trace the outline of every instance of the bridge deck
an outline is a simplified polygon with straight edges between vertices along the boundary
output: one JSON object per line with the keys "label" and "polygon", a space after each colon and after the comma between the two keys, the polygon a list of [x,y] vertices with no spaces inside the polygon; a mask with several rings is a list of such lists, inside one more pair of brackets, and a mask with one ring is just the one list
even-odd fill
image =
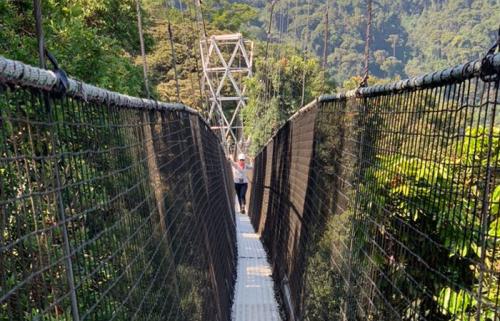
{"label": "bridge deck", "polygon": [[235,296],[233,306],[232,321],[280,321],[278,305],[274,293],[273,286],[272,271],[265,251],[259,237],[255,232],[248,216],[237,213],[236,221],[237,225],[238,258],[237,279],[235,289]]}

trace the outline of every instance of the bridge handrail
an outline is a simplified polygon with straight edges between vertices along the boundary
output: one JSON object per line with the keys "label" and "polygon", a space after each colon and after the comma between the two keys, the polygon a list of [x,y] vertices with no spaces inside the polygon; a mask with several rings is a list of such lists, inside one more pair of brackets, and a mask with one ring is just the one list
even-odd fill
{"label": "bridge handrail", "polygon": [[496,72],[492,69],[484,70],[483,66],[491,67],[494,69],[500,69],[500,53],[497,54],[489,55],[481,59],[477,59],[467,63],[462,64],[439,71],[428,73],[423,75],[402,80],[382,85],[378,85],[360,88],[332,95],[323,95],[318,98],[318,102],[327,102],[335,100],[350,98],[355,96],[362,97],[369,97],[397,92],[405,90],[410,90],[420,88],[431,88],[436,87],[445,83],[454,83],[473,78],[482,75],[487,76]]}
{"label": "bridge handrail", "polygon": [[[69,78],[69,87],[65,95],[72,97],[82,99],[87,102],[107,103],[126,108],[153,109],[161,109],[171,111],[184,111],[192,114],[199,115],[198,111],[181,103],[169,103],[148,99],[135,97],[108,90],[86,83],[74,78]],[[0,79],[5,83],[44,90],[47,91],[53,90],[57,83],[57,77],[53,71],[39,68],[14,60],[6,58],[0,55]]]}

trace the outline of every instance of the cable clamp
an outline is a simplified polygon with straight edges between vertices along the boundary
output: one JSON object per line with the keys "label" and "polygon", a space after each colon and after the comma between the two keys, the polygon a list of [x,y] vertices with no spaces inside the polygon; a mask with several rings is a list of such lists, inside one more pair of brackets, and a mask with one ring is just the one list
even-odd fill
{"label": "cable clamp", "polygon": [[368,87],[368,81],[369,75],[367,74],[365,74],[363,78],[358,85],[358,86],[355,90],[355,97],[358,98],[363,98],[363,95],[361,94],[361,90]]}
{"label": "cable clamp", "polygon": [[500,49],[500,25],[499,28],[496,42],[488,51],[486,55],[482,58],[481,62],[480,73],[479,75],[482,81],[487,82],[491,82],[495,81],[497,83],[497,87],[500,80],[500,68],[494,66],[494,60],[495,52]]}
{"label": "cable clamp", "polygon": [[46,56],[53,66],[53,71],[55,75],[57,80],[55,84],[52,89],[52,96],[55,98],[60,98],[64,97],[66,93],[69,88],[69,81],[68,77],[66,73],[63,69],[59,68],[59,65],[55,57],[45,48],[44,48]]}

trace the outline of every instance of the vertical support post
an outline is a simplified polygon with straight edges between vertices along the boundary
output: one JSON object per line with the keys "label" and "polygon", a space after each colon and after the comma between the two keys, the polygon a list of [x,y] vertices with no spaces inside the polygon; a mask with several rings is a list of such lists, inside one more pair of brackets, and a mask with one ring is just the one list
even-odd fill
{"label": "vertical support post", "polygon": [[140,44],[141,54],[143,62],[143,70],[144,84],[147,96],[149,98],[151,97],[150,94],[148,76],[148,69],[146,56],[145,49],[145,45],[142,24],[142,16],[141,11],[140,0],[135,0],[136,4],[137,18],[138,29]]}
{"label": "vertical support post", "polygon": [[367,86],[368,82],[369,74],[369,68],[370,46],[371,35],[372,13],[372,0],[367,0],[367,26],[366,30],[365,49],[365,57],[364,75],[363,80],[361,85],[363,86]]}
{"label": "vertical support post", "polygon": [[193,0],[195,3],[197,20],[199,27],[199,28],[201,35],[201,40],[205,40],[207,37],[206,29],[203,17],[203,14],[201,6],[201,1],[199,0]]}
{"label": "vertical support post", "polygon": [[273,0],[271,4],[269,22],[267,34],[267,39],[265,53],[265,59],[266,63],[267,63],[269,52],[269,44],[271,40],[271,34],[273,21],[273,17],[275,5],[277,2],[277,0]]}
{"label": "vertical support post", "polygon": [[328,48],[329,26],[329,0],[327,0],[325,14],[324,38],[323,58],[322,65],[322,85],[321,92],[324,93],[325,86],[326,80],[327,56],[328,58]]}
{"label": "vertical support post", "polygon": [[[72,317],[74,321],[79,321],[79,314],[74,277],[71,253],[71,248],[67,229],[65,212],[61,189],[62,187],[61,179],[58,164],[58,160],[57,156],[54,160],[54,168],[57,192],[56,198],[57,202],[57,207],[59,219],[62,223],[61,227],[63,239],[63,249],[66,274],[70,296]],[[33,0],[34,7],[35,23],[37,38],[38,42],[39,60],[40,68],[46,69],[45,56],[45,44],[43,26],[42,5],[41,0]],[[52,105],[49,99],[48,94],[44,92],[43,95],[43,102],[48,113],[50,122],[54,124],[54,115],[52,112]],[[53,156],[57,155],[57,141],[52,131],[50,135],[53,148]]]}
{"label": "vertical support post", "polygon": [[174,75],[176,83],[176,91],[177,101],[179,102],[181,101],[180,96],[180,90],[178,74],[177,68],[176,53],[173,40],[173,34],[170,21],[168,21],[168,32],[172,55],[172,63],[174,71]]}
{"label": "vertical support post", "polygon": [[179,102],[181,101],[180,96],[180,90],[178,74],[177,67],[176,53],[174,44],[173,39],[173,34],[171,25],[169,8],[167,1],[165,1],[165,5],[167,18],[167,30],[171,49],[172,57],[171,62],[172,60],[172,65],[174,70],[174,74],[176,85],[176,91],[177,101]]}
{"label": "vertical support post", "polygon": [[33,0],[34,8],[35,24],[38,43],[39,63],[40,68],[44,69],[46,68],[45,59],[45,53],[44,46],[45,48],[44,40],[43,25],[41,0]]}
{"label": "vertical support post", "polygon": [[[307,21],[305,35],[305,39],[304,44],[305,42],[304,57],[304,63],[307,58],[308,58],[308,54],[310,37],[310,12],[311,0],[308,0],[307,5],[308,10],[307,17]],[[305,64],[304,66],[302,82],[301,106],[301,107],[304,106],[305,100],[305,91],[306,73]]]}

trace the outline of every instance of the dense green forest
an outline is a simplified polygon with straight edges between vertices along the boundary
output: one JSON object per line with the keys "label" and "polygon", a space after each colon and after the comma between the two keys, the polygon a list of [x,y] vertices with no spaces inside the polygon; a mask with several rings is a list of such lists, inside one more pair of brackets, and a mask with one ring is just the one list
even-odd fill
{"label": "dense green forest", "polygon": [[[481,57],[494,42],[500,19],[500,0],[458,1],[429,1],[383,0],[373,2],[373,19],[370,43],[370,84],[386,82],[414,76],[449,67]],[[297,53],[318,68],[313,73],[302,72],[306,85],[306,99],[318,94],[353,89],[360,83],[364,68],[364,56],[367,14],[367,1],[292,0],[275,2],[274,15],[270,38],[272,43],[290,45],[284,50],[278,50],[278,59],[291,56],[290,51]],[[250,91],[250,107],[246,111],[247,134],[253,138],[253,151],[258,150],[269,137],[301,104],[302,91],[300,87],[294,86],[293,80],[300,81],[302,77],[296,75],[284,81],[290,90],[286,91],[287,104],[279,103],[281,95],[264,104],[254,97],[262,98],[263,94],[251,95],[255,91]],[[242,32],[253,38],[264,40],[268,38],[267,33],[271,8],[270,1],[248,0],[244,1],[259,9],[259,15],[242,26]],[[270,76],[268,72],[262,73],[275,79],[281,79],[282,71],[278,64],[269,69],[274,71]],[[320,66],[326,57],[325,77],[321,73]],[[272,85],[269,91],[276,90],[275,81],[269,81]],[[255,79],[262,78],[262,74],[257,70]],[[324,28],[328,17],[328,29]],[[325,32],[328,37],[325,45]],[[294,60],[285,58],[286,62]]]}
{"label": "dense green forest", "polygon": [[[400,78],[424,73],[479,57],[493,42],[500,18],[500,0],[442,1],[438,0],[400,1],[374,1],[370,64],[370,73],[377,78]],[[135,0],[43,0],[44,24],[48,48],[54,53],[68,73],[85,81],[130,94],[144,94],[139,56],[140,52],[136,20]],[[321,60],[326,51],[328,78],[341,85],[352,77],[361,75],[363,70],[364,41],[366,30],[366,1],[300,0],[289,0],[276,2],[270,39],[271,43],[288,43],[297,55]],[[172,0],[142,0],[142,7],[150,76],[154,94],[163,100],[175,100],[174,74],[167,28],[167,17],[171,21],[181,85],[181,100],[200,108],[201,100],[199,86],[200,68],[198,46],[199,31],[192,1]],[[270,2],[261,0],[230,1],[226,0],[204,0],[203,13],[208,34],[240,31],[258,42],[256,59],[262,58],[269,22]],[[37,60],[32,0],[15,1],[8,0],[0,2],[0,51],[3,56],[35,64]],[[325,19],[328,11],[328,40],[325,52]]]}
{"label": "dense green forest", "polygon": [[[486,51],[494,41],[500,18],[500,2],[496,0],[471,0],[467,1],[453,0],[420,0],[416,1],[400,0],[382,0],[373,2],[373,18],[370,61],[371,61],[370,73],[379,78],[388,78],[414,76],[477,58]],[[329,73],[338,82],[342,82],[350,77],[362,74],[363,64],[364,42],[366,31],[366,1],[356,0],[341,0],[293,1],[279,1],[276,5],[277,17],[275,21],[275,30],[282,32],[284,38],[291,42],[299,38],[302,49],[309,48],[318,56],[322,56],[324,51],[325,16],[327,11],[329,17],[327,52]],[[259,18],[250,24],[249,33],[260,38],[265,38],[265,30],[261,27],[267,24],[270,4],[261,0],[247,0],[247,2],[262,8]]]}
{"label": "dense green forest", "polygon": [[[262,0],[204,0],[201,5],[207,35],[235,32],[240,32],[255,42],[254,77],[247,82],[249,101],[243,119],[247,136],[253,141],[251,152],[257,151],[277,129],[301,106],[320,94],[355,88],[359,83],[363,73],[366,24],[366,1],[300,0],[277,1],[272,11],[271,2]],[[438,0],[400,1],[381,0],[373,2],[373,17],[370,59],[370,84],[384,82],[425,73],[468,61],[480,57],[493,42],[500,18],[500,0],[442,1]],[[136,0],[42,0],[46,46],[58,59],[63,68],[72,76],[105,88],[133,95],[146,96],[142,73],[136,5]],[[142,0],[140,3],[144,29],[147,64],[152,97],[165,101],[176,101],[175,64],[180,84],[180,101],[199,110],[206,110],[205,95],[200,88],[201,68],[199,45],[201,30],[196,18],[196,9],[193,1],[173,0]],[[32,64],[38,63],[32,0],[16,1],[0,1],[0,55]],[[174,46],[176,57],[174,62],[170,39]]]}
{"label": "dense green forest", "polygon": [[[474,109],[464,120],[476,126],[462,124],[449,108],[462,98],[446,98],[459,89],[454,88],[422,97],[423,105],[413,106],[411,125],[392,117],[397,110],[388,110],[384,123],[379,118],[389,106],[381,105],[365,120],[373,146],[381,151],[388,145],[399,150],[393,155],[375,154],[372,166],[366,169],[358,193],[366,197],[360,201],[361,220],[374,216],[385,229],[374,233],[383,244],[385,230],[407,243],[410,251],[430,260],[431,267],[449,276],[451,283],[423,273],[418,265],[397,265],[380,255],[374,255],[377,266],[394,273],[397,286],[406,292],[394,297],[390,284],[383,280],[378,284],[395,307],[405,296],[414,298],[416,307],[424,296],[400,275],[408,275],[426,286],[427,301],[421,312],[440,316],[440,320],[473,320],[460,316],[466,311],[485,321],[495,319],[498,299],[498,253],[500,185],[496,176],[489,193],[482,190],[488,170],[500,168],[500,144],[498,123],[489,123],[493,113],[487,106],[460,105],[461,113]],[[203,0],[203,15],[208,35],[240,31],[255,42],[254,77],[247,81],[248,106],[243,113],[246,133],[252,140],[251,153],[256,153],[291,115],[318,95],[353,88],[359,84],[363,70],[364,41],[366,29],[366,2],[357,0],[280,0],[272,11],[269,0]],[[371,83],[384,82],[428,72],[478,58],[492,45],[500,18],[500,0],[450,1],[428,0],[373,1],[373,23],[370,62]],[[146,97],[137,20],[136,0],[43,0],[44,29],[47,47],[71,76],[102,87],[132,95]],[[177,101],[174,65],[179,77],[181,102],[206,111],[200,85],[201,69],[198,44],[200,33],[192,0],[141,0],[141,5],[151,96],[164,101]],[[96,149],[96,140],[103,146],[120,146],[136,137],[127,131],[112,136],[108,124],[141,123],[131,110],[117,114],[113,108],[105,113],[97,106],[84,108],[76,104],[62,111],[55,108],[52,116],[36,105],[24,105],[25,96],[11,94],[0,110],[2,133],[0,143],[4,149],[2,159],[18,154],[44,156],[52,152],[50,117],[83,122],[93,120],[96,132],[79,125],[55,129],[62,150],[75,153]],[[88,176],[100,177],[140,156],[122,151],[109,158],[84,156],[56,165],[33,159],[26,163],[34,168],[20,175],[17,160],[0,169],[4,199],[14,199],[30,188],[26,182],[35,182],[35,189],[45,190],[44,180],[51,181],[59,165],[70,182],[79,182]],[[322,234],[317,236],[316,252],[307,259],[310,295],[305,303],[311,312],[311,319],[334,319],[335,315],[321,315],[326,310],[335,312],[339,280],[331,273],[332,242],[342,242],[347,238],[339,229],[353,215],[348,211],[340,217],[331,214]],[[32,0],[0,0],[0,55],[34,65],[38,62]],[[318,127],[325,140],[316,146],[326,179],[335,176],[335,164],[343,154],[340,138],[349,133],[347,114],[340,108]],[[176,301],[166,295],[165,300],[183,306],[187,320],[201,320],[205,307],[195,289],[206,287],[206,276],[196,264],[181,264],[176,270],[180,280]],[[64,200],[69,209],[89,210],[95,202],[105,203],[120,191],[113,176],[95,185],[87,196],[80,197],[79,191],[65,193]],[[100,218],[82,222],[81,239],[93,238],[107,223],[105,214],[122,217],[128,206],[144,199],[144,193],[138,193],[122,204],[96,211]],[[5,211],[11,219],[3,237],[11,241],[33,229],[33,221],[16,230],[23,215],[37,212],[21,204]],[[389,218],[417,227],[445,248],[436,253],[433,247],[422,247],[418,235],[399,226]],[[16,271],[32,258],[10,251],[13,258],[4,270]],[[109,255],[107,245],[90,250],[101,254],[82,259],[90,266],[100,264],[100,259]],[[24,303],[44,299],[43,293],[14,297],[16,314]],[[129,258],[104,268],[103,280],[111,281]],[[50,200],[42,204],[48,225],[57,220],[55,203]],[[119,177],[120,184],[129,186],[148,174],[146,170]],[[56,289],[63,280],[62,268],[48,274]],[[57,258],[61,255],[60,236],[56,234],[54,244],[47,242]],[[81,292],[98,293],[106,284],[82,286]],[[485,276],[477,262],[481,259],[496,272]],[[477,301],[470,293],[480,293],[489,305],[481,310]],[[41,313],[36,309],[15,317],[28,319]],[[14,273],[7,286],[13,287],[24,275]],[[392,134],[396,130],[411,138],[396,140]],[[29,126],[40,126],[33,143]],[[182,154],[180,150],[164,154],[166,165],[170,156]],[[165,189],[166,203],[177,190]],[[364,250],[367,241],[361,238],[354,244]],[[90,306],[94,299],[85,297],[81,305]],[[324,40],[327,12],[329,21],[326,45]],[[426,139],[414,140],[415,132],[429,139],[431,148]],[[141,271],[152,279],[157,270]],[[142,301],[141,293],[134,293],[133,301]],[[275,13],[269,34],[270,11]],[[331,187],[330,181],[325,180],[324,191]],[[1,321],[13,317],[0,313]],[[135,224],[129,212],[124,218]],[[179,212],[186,213],[192,210],[179,207]],[[322,65],[325,52],[327,59],[326,69]],[[409,156],[416,148],[421,155]],[[174,62],[171,41],[174,45],[176,58]],[[148,209],[142,209],[144,217],[150,213]],[[36,245],[26,244],[28,251]],[[464,223],[470,229],[462,232]]]}
{"label": "dense green forest", "polygon": [[[46,46],[57,58],[62,66],[71,76],[102,87],[128,94],[145,96],[142,73],[136,4],[135,0],[57,0],[42,1]],[[179,75],[181,92],[181,101],[196,108],[201,108],[199,85],[200,72],[198,43],[199,35],[192,6],[173,7],[169,1],[157,0],[143,0],[141,5],[146,51],[153,97],[166,101],[176,100],[173,64],[167,22],[171,22],[172,36],[176,53],[176,63]],[[0,1],[0,54],[8,58],[35,65],[38,61],[33,3],[29,0],[17,1]],[[207,34],[230,32],[229,29],[216,29],[221,24],[216,22],[207,24]],[[233,22],[227,26],[235,30],[241,28],[236,15]]]}

